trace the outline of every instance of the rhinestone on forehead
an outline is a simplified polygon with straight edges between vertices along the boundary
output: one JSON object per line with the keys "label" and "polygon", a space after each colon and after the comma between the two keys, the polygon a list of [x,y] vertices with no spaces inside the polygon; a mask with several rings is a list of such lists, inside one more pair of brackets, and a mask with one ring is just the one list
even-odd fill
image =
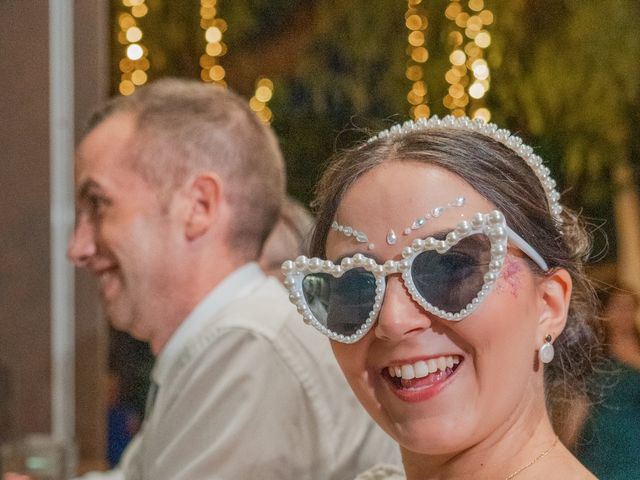
{"label": "rhinestone on forehead", "polygon": [[[403,230],[403,235],[408,235],[413,231],[417,230],[423,227],[429,219],[440,217],[444,211],[450,208],[463,206],[465,202],[465,197],[459,196],[445,205],[436,207],[430,210],[422,216],[415,219],[411,224]],[[331,229],[340,233],[348,237],[354,237],[358,243],[368,243],[368,249],[371,250],[376,247],[373,243],[369,243],[369,237],[363,232],[357,230],[350,226],[339,224],[335,219],[331,225]],[[390,229],[386,237],[387,244],[394,245],[397,240],[397,236],[394,230]]]}
{"label": "rhinestone on forehead", "polygon": [[368,139],[367,144],[380,139],[400,137],[414,131],[440,128],[472,131],[493,139],[508,147],[522,158],[533,171],[542,185],[546,195],[550,212],[558,226],[562,225],[560,195],[555,188],[556,184],[555,180],[551,177],[549,168],[544,165],[542,159],[534,153],[531,147],[523,143],[522,139],[505,129],[501,129],[493,123],[486,123],[480,119],[473,120],[467,117],[457,117],[450,115],[441,119],[436,116],[429,118],[421,118],[416,121],[410,120],[402,124],[395,125],[386,130],[382,131]]}

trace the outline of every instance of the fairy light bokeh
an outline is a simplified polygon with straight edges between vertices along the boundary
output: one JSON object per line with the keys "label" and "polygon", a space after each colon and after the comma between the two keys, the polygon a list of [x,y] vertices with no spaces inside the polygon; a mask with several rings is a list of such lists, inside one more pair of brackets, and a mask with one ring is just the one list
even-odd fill
{"label": "fairy light bokeh", "polygon": [[204,33],[206,44],[205,49],[205,53],[200,56],[201,78],[204,82],[218,84],[223,86],[227,85],[225,78],[227,73],[224,68],[220,63],[220,57],[224,56],[227,52],[227,46],[223,41],[223,35],[226,31],[228,26],[225,20],[218,17],[218,0],[200,0],[200,26]]}
{"label": "fairy light bokeh", "polygon": [[118,41],[123,47],[123,56],[119,62],[120,79],[118,89],[121,95],[130,95],[135,91],[136,87],[144,85],[148,80],[147,72],[150,67],[147,49],[142,42],[144,35],[138,20],[148,14],[149,9],[144,0],[122,0],[122,5],[127,9],[118,15]]}
{"label": "fairy light bokeh", "polygon": [[406,78],[412,82],[411,87],[407,95],[407,100],[411,106],[410,109],[410,114],[413,119],[424,117],[428,117],[431,113],[428,104],[428,94],[427,85],[425,80],[423,67],[429,58],[429,52],[426,46],[426,31],[428,27],[428,19],[424,9],[421,4],[423,0],[408,0],[408,6],[405,15],[405,24],[409,32],[407,38],[408,42],[407,51],[408,59],[405,74]]}
{"label": "fairy light bokeh", "polygon": [[490,69],[485,57],[485,50],[491,45],[491,33],[485,28],[494,22],[494,14],[485,7],[484,0],[469,0],[465,3],[459,0],[450,0],[445,12],[446,18],[452,22],[452,27],[447,37],[447,41],[451,52],[449,56],[450,67],[445,74],[445,81],[449,84],[448,91],[443,100],[443,104],[453,114],[457,116],[468,115],[474,118],[481,118],[487,122],[491,119],[491,114],[485,103],[484,99],[490,87]]}
{"label": "fairy light bokeh", "polygon": [[254,93],[249,102],[250,107],[260,119],[260,120],[266,124],[270,124],[273,118],[273,114],[271,110],[267,105],[273,96],[274,86],[271,79],[263,77],[256,81]]}

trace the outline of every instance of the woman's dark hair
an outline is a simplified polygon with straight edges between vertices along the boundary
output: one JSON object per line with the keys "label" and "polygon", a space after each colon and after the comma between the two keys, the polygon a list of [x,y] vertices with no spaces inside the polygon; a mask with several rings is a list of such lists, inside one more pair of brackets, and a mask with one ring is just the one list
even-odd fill
{"label": "woman's dark hair", "polygon": [[[592,285],[583,268],[590,252],[590,239],[579,217],[568,209],[563,209],[561,226],[553,219],[545,192],[538,178],[530,166],[517,153],[493,138],[477,132],[443,127],[412,130],[376,139],[340,153],[333,158],[316,188],[316,198],[313,204],[317,217],[317,223],[311,241],[311,255],[324,257],[326,239],[339,205],[345,193],[358,178],[385,162],[418,162],[443,168],[459,176],[503,212],[510,227],[529,243],[545,259],[551,270],[558,268],[566,269],[572,277],[573,287],[566,327],[554,343],[556,354],[554,361],[545,366],[545,387],[547,402],[552,421],[557,431],[564,428],[565,413],[576,396],[586,395],[596,359],[600,357],[602,329],[597,314],[597,299]],[[545,275],[533,262],[528,262],[536,275]]]}

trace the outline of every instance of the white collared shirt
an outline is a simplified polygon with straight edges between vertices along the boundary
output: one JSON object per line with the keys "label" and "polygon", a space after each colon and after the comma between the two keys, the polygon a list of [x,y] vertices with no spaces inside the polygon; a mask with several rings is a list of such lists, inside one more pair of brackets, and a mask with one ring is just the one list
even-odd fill
{"label": "white collared shirt", "polygon": [[121,467],[127,480],[197,480],[201,479],[248,480],[341,480],[353,478],[360,472],[379,462],[399,462],[398,446],[378,428],[363,410],[349,389],[332,355],[328,341],[304,323],[288,300],[286,291],[277,280],[265,277],[256,264],[252,263],[238,269],[202,300],[173,335],[159,356],[151,377],[160,386],[151,414],[123,457]]}

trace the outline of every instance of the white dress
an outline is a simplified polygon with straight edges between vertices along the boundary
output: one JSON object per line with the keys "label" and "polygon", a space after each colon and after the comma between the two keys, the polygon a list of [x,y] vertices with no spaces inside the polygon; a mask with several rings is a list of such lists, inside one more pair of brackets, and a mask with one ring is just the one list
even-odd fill
{"label": "white dress", "polygon": [[354,480],[406,480],[403,470],[399,466],[393,465],[380,464],[358,475]]}

